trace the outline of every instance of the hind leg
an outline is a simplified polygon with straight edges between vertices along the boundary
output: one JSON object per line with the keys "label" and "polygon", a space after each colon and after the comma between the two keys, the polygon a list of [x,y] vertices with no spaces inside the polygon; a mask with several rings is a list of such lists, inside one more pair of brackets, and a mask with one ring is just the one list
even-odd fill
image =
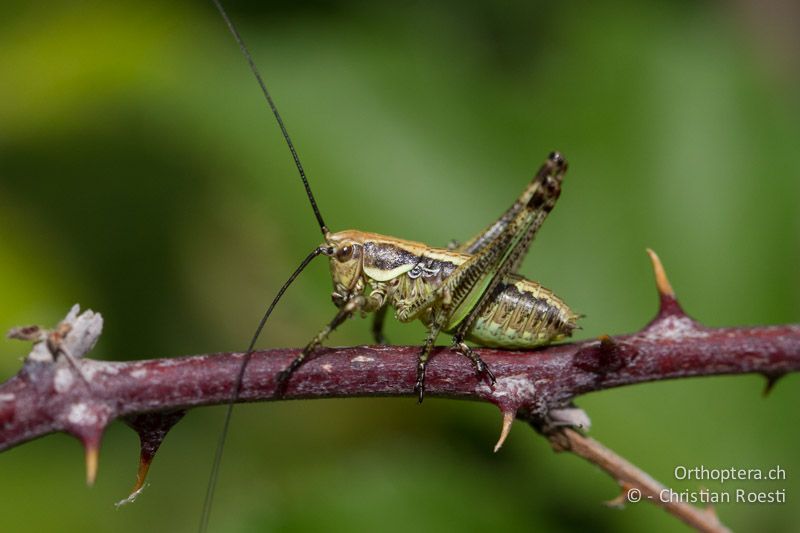
{"label": "hind leg", "polygon": [[458,335],[453,337],[453,342],[451,349],[471,360],[478,376],[481,379],[484,375],[488,377],[492,385],[496,384],[496,379],[493,373],[489,367],[472,348],[467,345]]}

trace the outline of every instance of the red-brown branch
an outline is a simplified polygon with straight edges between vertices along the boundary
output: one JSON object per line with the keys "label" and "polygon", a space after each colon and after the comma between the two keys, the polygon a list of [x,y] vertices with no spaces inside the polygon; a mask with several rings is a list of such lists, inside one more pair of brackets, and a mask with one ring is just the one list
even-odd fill
{"label": "red-brown branch", "polygon": [[[441,347],[429,366],[426,384],[427,396],[491,401],[503,410],[520,409],[535,417],[545,417],[551,409],[568,406],[573,398],[586,393],[636,383],[697,376],[759,373],[770,379],[800,369],[800,325],[704,329],[687,332],[672,324],[657,335],[646,330],[636,334],[553,346],[533,352],[514,352],[486,349],[477,350],[498,378],[494,388],[478,380],[468,360]],[[67,390],[58,390],[57,379],[70,369],[62,363],[28,361],[17,375],[0,386],[0,450],[54,431],[83,431],[68,419],[76,405],[86,405],[96,418],[107,420],[155,411],[170,411],[226,403],[230,399],[243,353],[218,354],[127,362],[108,362],[85,359],[77,361],[90,386],[74,378]],[[415,379],[416,346],[363,346],[325,349],[293,375],[282,399],[411,395]],[[275,400],[276,375],[299,353],[299,349],[276,349],[252,353],[239,395],[242,402]]]}

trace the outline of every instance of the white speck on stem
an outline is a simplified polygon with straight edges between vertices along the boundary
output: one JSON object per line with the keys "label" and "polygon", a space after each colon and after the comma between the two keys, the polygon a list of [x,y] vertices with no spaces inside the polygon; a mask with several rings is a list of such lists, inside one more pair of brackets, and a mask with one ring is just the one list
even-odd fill
{"label": "white speck on stem", "polygon": [[0,394],[0,402],[9,402],[15,400],[15,395],[11,393],[3,393],[5,394]]}
{"label": "white speck on stem", "polygon": [[130,376],[134,378],[139,379],[143,378],[147,376],[147,370],[143,368],[138,368],[131,371]]}
{"label": "white speck on stem", "polygon": [[498,378],[493,389],[483,381],[478,387],[481,392],[490,394],[496,397],[506,397],[529,398],[534,396],[536,388],[530,377],[524,374],[517,374]]}
{"label": "white speck on stem", "polygon": [[37,342],[33,347],[28,357],[29,360],[39,362],[45,362],[50,363],[54,361],[53,356],[47,346],[47,343],[43,342]]}
{"label": "white speck on stem", "polygon": [[88,380],[92,380],[95,374],[99,372],[115,375],[119,373],[119,363],[96,361],[88,361],[81,364],[81,369],[87,379]]}
{"label": "white speck on stem", "polygon": [[322,365],[322,369],[327,373],[331,373],[333,369],[333,367],[330,363],[326,363]]}
{"label": "white speck on stem", "polygon": [[651,341],[662,340],[679,340],[685,338],[699,338],[708,336],[708,333],[698,328],[696,323],[690,318],[686,316],[667,316],[662,319],[646,330],[643,338]]}
{"label": "white speck on stem", "polygon": [[532,397],[535,392],[535,387],[530,377],[524,374],[519,374],[505,377],[502,377],[497,380],[496,387],[496,391],[504,391],[509,395],[525,397]]}
{"label": "white speck on stem", "polygon": [[68,415],[68,420],[71,424],[84,426],[91,425],[96,425],[98,422],[98,417],[90,408],[86,403],[77,403],[73,404]]}
{"label": "white speck on stem", "polygon": [[549,413],[553,425],[557,427],[572,427],[587,430],[591,429],[591,421],[586,412],[579,408],[564,408],[562,409],[552,409]]}
{"label": "white speck on stem", "polygon": [[57,393],[64,393],[70,389],[74,382],[73,370],[71,368],[61,367],[55,373],[53,384]]}
{"label": "white speck on stem", "polygon": [[355,357],[350,361],[353,363],[366,363],[373,362],[374,358],[366,356],[362,356],[360,355]]}

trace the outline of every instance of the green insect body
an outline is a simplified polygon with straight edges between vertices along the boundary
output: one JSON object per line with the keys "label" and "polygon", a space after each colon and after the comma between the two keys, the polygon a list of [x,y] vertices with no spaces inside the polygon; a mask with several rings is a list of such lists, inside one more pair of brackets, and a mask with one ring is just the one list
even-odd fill
{"label": "green insect body", "polygon": [[[463,246],[448,249],[432,248],[421,243],[353,230],[344,231],[327,236],[324,246],[329,247],[331,270],[334,286],[333,301],[341,307],[356,295],[367,295],[358,310],[378,313],[373,331],[377,342],[383,342],[381,327],[387,305],[396,309],[395,317],[403,322],[419,319],[429,327],[436,323],[435,317],[448,290],[452,293],[465,281],[452,282],[470,266],[478,261],[477,255],[494,250],[505,233],[514,235],[516,228],[511,222],[516,218],[533,219],[539,225],[552,205],[547,203],[532,207],[527,206],[536,191],[543,189],[552,167],[565,164],[558,154],[553,154],[518,200],[500,219]],[[568,337],[575,328],[577,316],[563,301],[538,283],[511,273],[503,274],[465,334],[465,338],[481,345],[502,348],[534,348]],[[452,313],[443,329],[447,333],[454,333],[478,303],[465,300],[471,305],[462,305],[466,312],[461,314]],[[514,269],[524,255],[524,251],[510,247],[506,260],[506,270]],[[530,239],[524,235],[519,247],[530,245]]]}
{"label": "green insect body", "polygon": [[[356,292],[367,291],[367,300],[374,299],[375,303],[362,309],[377,312],[373,332],[376,342],[384,343],[381,325],[388,305],[396,310],[395,317],[404,322],[419,319],[429,327],[433,322],[434,304],[413,315],[408,311],[419,298],[435,298],[436,292],[452,272],[471,258],[469,254],[443,249],[426,247],[420,243],[351,230],[333,235],[331,241],[346,242],[364,251],[357,253],[361,276],[355,287]],[[500,348],[531,349],[565,338],[575,329],[577,317],[562,300],[540,284],[509,273],[503,279],[467,334],[467,339],[483,346]],[[345,285],[341,283],[340,272],[345,269],[333,258],[331,264],[335,288],[334,301],[347,301]],[[376,257],[387,255],[403,262],[398,266],[375,268]],[[458,323],[452,323],[443,332],[452,334]]]}
{"label": "green insect body", "polygon": [[428,335],[420,352],[415,389],[423,401],[426,367],[434,343],[440,332],[452,333],[453,349],[471,359],[479,376],[485,373],[494,382],[493,373],[464,341],[471,340],[481,345],[503,348],[535,348],[569,336],[576,327],[577,315],[549,290],[514,273],[524,257],[535,235],[558,199],[567,164],[562,155],[553,152],[515,203],[495,222],[465,244],[447,249],[431,248],[421,243],[355,230],[331,233],[321,224],[326,241],[315,250],[329,257],[334,289],[332,298],[339,311],[332,321],[317,334],[303,351],[279,377],[279,386],[284,387],[291,376],[336,327],[355,314],[376,313],[373,334],[378,342],[383,342],[382,327],[387,307],[394,306],[396,318],[403,323],[418,319],[428,327]]}

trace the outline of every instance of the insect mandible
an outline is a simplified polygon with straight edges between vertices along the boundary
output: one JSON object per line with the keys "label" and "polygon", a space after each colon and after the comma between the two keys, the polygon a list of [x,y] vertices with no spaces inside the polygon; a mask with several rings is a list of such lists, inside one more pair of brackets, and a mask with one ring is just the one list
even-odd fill
{"label": "insect mandible", "polygon": [[302,365],[338,326],[356,314],[374,313],[372,332],[377,343],[384,343],[383,324],[389,307],[395,308],[395,317],[401,322],[419,320],[427,327],[427,335],[419,353],[414,390],[420,403],[424,398],[426,368],[436,340],[441,332],[452,334],[452,349],[470,360],[479,379],[495,380],[493,373],[466,341],[472,341],[482,346],[515,349],[529,349],[543,346],[570,336],[576,327],[579,316],[551,291],[516,274],[536,234],[558,199],[568,164],[560,153],[552,152],[517,199],[498,219],[465,243],[436,248],[417,242],[356,230],[331,232],[323,220],[297,152],[274,102],[242,38],[218,0],[213,1],[244,55],[276,119],[293,158],[323,237],[323,242],[306,257],[279,290],[260,322],[242,361],[218,446],[206,497],[201,528],[206,526],[232,407],[236,403],[249,357],[267,320],[287,288],[313,259],[321,255],[328,256],[334,289],[331,298],[338,309],[333,319],[316,334],[297,357],[278,375],[276,395],[282,394],[293,373]]}

